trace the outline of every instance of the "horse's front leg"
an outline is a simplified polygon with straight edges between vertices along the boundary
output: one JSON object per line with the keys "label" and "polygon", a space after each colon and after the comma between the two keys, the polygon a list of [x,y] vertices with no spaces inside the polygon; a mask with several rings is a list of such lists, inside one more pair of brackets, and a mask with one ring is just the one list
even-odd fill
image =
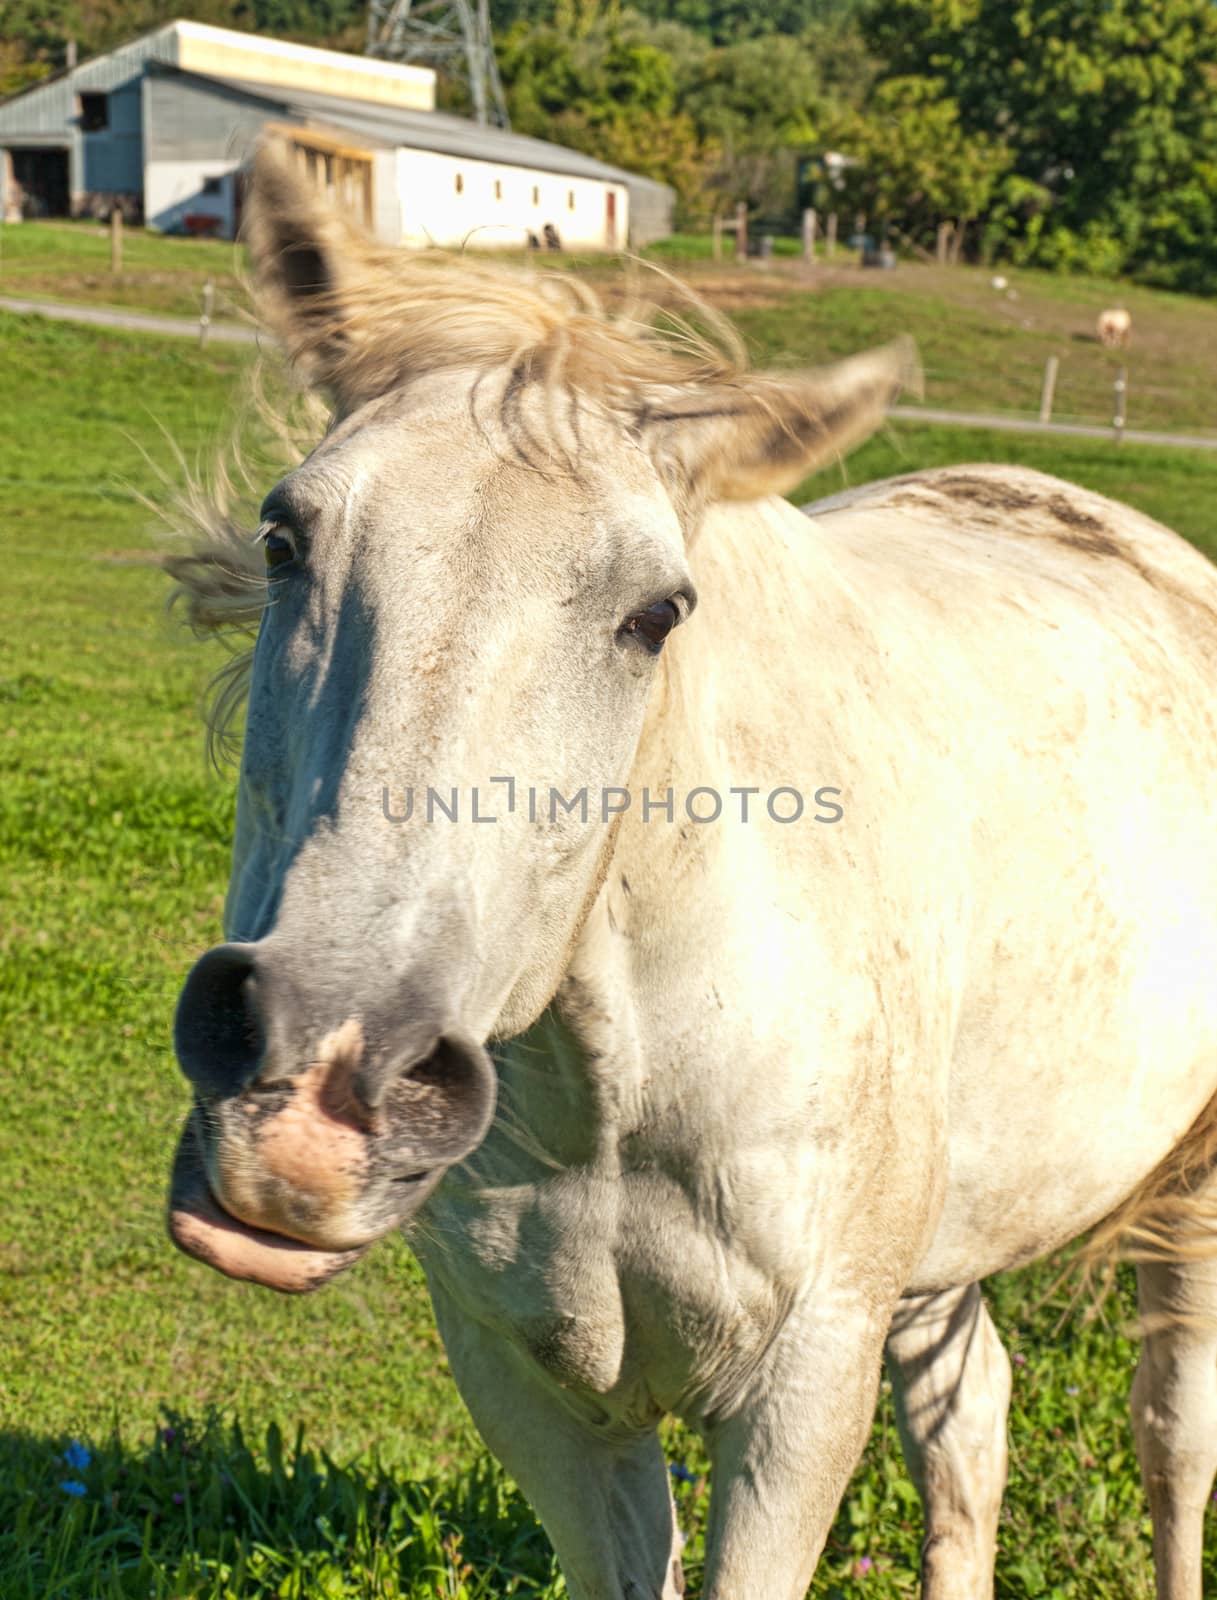
{"label": "horse's front leg", "polygon": [[464,1316],[433,1281],[431,1299],[457,1385],[486,1444],[519,1483],[555,1547],[572,1600],[677,1600],[684,1592],[677,1531],[667,1471],[655,1431],[624,1436],[604,1433],[569,1408],[526,1357],[505,1339]]}
{"label": "horse's front leg", "polygon": [[990,1319],[978,1285],[902,1300],[895,1313],[886,1350],[904,1456],[923,1504],[926,1522],[922,1561],[923,1600],[992,1600],[996,1541],[1007,1468],[1006,1420],[1011,1390],[1011,1366]]}
{"label": "horse's front leg", "polygon": [[818,1296],[815,1308],[788,1323],[746,1396],[729,1415],[705,1430],[714,1470],[704,1600],[803,1600],[838,1506],[868,1436],[874,1411],[890,1306],[870,1312],[850,1307],[847,1297]]}

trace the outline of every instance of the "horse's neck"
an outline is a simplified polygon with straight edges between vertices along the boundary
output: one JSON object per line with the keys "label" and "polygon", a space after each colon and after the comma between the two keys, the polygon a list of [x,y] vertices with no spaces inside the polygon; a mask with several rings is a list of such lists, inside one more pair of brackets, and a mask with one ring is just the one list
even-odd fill
{"label": "horse's neck", "polygon": [[[662,1114],[674,1098],[715,1092],[705,1078],[685,1084],[664,1079],[664,1032],[682,1006],[699,1005],[707,978],[704,953],[689,931],[725,905],[741,871],[740,852],[754,849],[756,830],[729,823],[692,824],[684,810],[684,797],[697,788],[720,791],[725,805],[741,804],[726,792],[730,785],[789,782],[788,748],[773,757],[765,751],[765,685],[774,697],[791,693],[792,651],[807,657],[808,626],[818,608],[813,594],[821,565],[830,588],[829,556],[814,549],[815,528],[784,502],[764,502],[712,511],[693,551],[700,614],[668,644],[658,673],[630,784],[632,803],[617,832],[608,871],[576,945],[562,985],[549,1010],[528,1034],[508,1048],[502,1065],[509,1121],[518,1126],[544,1129],[547,1153],[560,1165],[589,1160],[612,1165],[623,1141]],[[673,790],[673,819],[668,822],[663,800]],[[649,816],[643,814],[644,791],[652,803]],[[776,760],[781,770],[756,770]]]}

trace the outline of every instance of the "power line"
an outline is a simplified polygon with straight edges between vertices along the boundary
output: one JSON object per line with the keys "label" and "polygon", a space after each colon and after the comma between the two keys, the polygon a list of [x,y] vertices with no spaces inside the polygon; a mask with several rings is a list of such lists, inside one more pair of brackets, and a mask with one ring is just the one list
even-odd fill
{"label": "power line", "polygon": [[467,85],[477,123],[508,129],[510,124],[494,51],[489,16],[489,0],[369,0],[366,54],[388,60],[417,62],[435,66]]}

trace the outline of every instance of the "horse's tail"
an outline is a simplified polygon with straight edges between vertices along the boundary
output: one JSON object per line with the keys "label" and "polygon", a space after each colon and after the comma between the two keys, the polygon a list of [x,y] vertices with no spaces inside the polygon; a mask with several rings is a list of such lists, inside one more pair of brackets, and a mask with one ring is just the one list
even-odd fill
{"label": "horse's tail", "polygon": [[1084,1243],[1078,1261],[1086,1275],[1104,1291],[1110,1285],[1118,1261],[1163,1262],[1217,1255],[1217,1094],[1207,1104],[1180,1141],[1121,1204],[1093,1230]]}

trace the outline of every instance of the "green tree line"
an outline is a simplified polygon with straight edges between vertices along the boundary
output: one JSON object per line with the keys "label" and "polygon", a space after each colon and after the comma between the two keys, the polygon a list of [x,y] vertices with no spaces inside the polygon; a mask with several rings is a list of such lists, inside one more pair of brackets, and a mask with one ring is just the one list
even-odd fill
{"label": "green tree line", "polygon": [[[629,0],[490,0],[498,57],[514,128],[567,144],[673,185],[681,226],[697,228],[743,201],[758,224],[791,228],[803,203],[839,211],[846,229],[857,212],[906,249],[933,250],[941,223],[952,224],[956,249],[969,258],[1135,275],[1170,287],[1217,289],[1217,7],[1212,0]],[[87,55],[180,13],[171,0],[0,0],[0,92],[10,92],[61,66],[68,36]],[[204,20],[359,50],[364,8],[354,0],[198,0],[190,14]],[[459,81],[441,84],[441,104],[467,110]]]}

